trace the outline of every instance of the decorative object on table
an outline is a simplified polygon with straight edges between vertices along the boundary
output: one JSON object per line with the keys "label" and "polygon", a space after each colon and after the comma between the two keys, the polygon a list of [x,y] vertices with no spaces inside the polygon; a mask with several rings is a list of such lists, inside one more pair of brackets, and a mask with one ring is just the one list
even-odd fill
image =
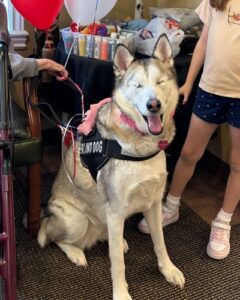
{"label": "decorative object on table", "polygon": [[143,19],[143,0],[136,0],[135,7],[135,12],[134,19]]}
{"label": "decorative object on table", "polygon": [[49,29],[58,15],[62,7],[64,0],[34,0],[28,1],[30,0],[11,0],[12,3],[18,12],[35,27],[39,29],[44,30]]}

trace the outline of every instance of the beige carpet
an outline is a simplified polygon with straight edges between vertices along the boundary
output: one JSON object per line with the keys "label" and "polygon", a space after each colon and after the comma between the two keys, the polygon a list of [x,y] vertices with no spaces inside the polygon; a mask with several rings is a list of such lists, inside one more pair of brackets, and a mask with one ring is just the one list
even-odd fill
{"label": "beige carpet", "polygon": [[[137,230],[137,225],[142,215],[135,215],[126,222],[125,234],[130,250],[125,256],[126,274],[130,292],[134,300],[224,300],[235,300],[240,299],[239,279],[239,271],[236,263],[240,257],[240,226],[235,226],[232,230],[232,248],[230,256],[223,261],[216,261],[208,257],[206,252],[209,230],[209,225],[183,203],[180,209],[180,219],[177,223],[167,226],[164,230],[165,239],[169,255],[173,262],[185,273],[186,283],[184,290],[171,286],[159,272],[151,240],[149,235],[140,234]],[[26,208],[27,198],[27,192],[26,183],[22,175],[14,181],[16,218],[18,287],[18,300],[111,300],[111,286],[110,265],[107,243],[99,243],[90,250],[85,251],[88,262],[88,268],[75,267],[58,247],[52,244],[43,249],[38,246],[35,240],[31,240],[27,235],[22,223],[22,216]],[[50,174],[43,174],[42,180],[43,203],[48,199],[54,176]]]}

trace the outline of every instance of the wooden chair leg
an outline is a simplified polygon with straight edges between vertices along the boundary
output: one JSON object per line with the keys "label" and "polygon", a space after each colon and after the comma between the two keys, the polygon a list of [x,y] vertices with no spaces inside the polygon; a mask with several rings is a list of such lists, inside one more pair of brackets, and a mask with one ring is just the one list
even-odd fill
{"label": "wooden chair leg", "polygon": [[36,237],[40,226],[40,222],[41,200],[41,165],[42,164],[38,163],[28,167],[28,185],[29,189],[28,206],[28,221],[27,230],[29,235],[34,238]]}

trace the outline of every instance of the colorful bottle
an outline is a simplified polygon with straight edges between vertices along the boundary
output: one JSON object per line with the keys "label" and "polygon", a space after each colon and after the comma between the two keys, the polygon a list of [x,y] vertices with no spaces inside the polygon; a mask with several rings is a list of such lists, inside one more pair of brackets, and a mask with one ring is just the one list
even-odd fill
{"label": "colorful bottle", "polygon": [[79,35],[78,46],[79,44],[79,55],[82,56],[86,56],[86,36],[84,35]]}
{"label": "colorful bottle", "polygon": [[101,59],[103,60],[107,60],[108,58],[108,49],[109,43],[108,38],[103,38],[101,45]]}
{"label": "colorful bottle", "polygon": [[86,46],[86,56],[88,57],[92,57],[90,58],[94,57],[94,36],[92,35],[87,35]]}
{"label": "colorful bottle", "polygon": [[109,48],[108,59],[112,61],[113,61],[115,53],[117,41],[116,39],[110,39],[109,42]]}
{"label": "colorful bottle", "polygon": [[100,36],[96,36],[95,38],[94,45],[94,58],[99,59],[101,58],[101,50],[102,38]]}
{"label": "colorful bottle", "polygon": [[73,50],[73,54],[78,55],[79,50],[78,47],[78,34],[79,36],[78,32],[74,32],[73,34],[74,40]]}

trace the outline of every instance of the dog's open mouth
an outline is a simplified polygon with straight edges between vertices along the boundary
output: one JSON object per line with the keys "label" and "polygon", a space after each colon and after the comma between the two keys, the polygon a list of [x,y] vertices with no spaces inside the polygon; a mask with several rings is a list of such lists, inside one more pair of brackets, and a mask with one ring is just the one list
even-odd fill
{"label": "dog's open mouth", "polygon": [[162,133],[163,129],[162,119],[160,115],[150,115],[148,116],[144,116],[144,118],[148,125],[148,128],[151,134],[156,135],[158,135]]}

